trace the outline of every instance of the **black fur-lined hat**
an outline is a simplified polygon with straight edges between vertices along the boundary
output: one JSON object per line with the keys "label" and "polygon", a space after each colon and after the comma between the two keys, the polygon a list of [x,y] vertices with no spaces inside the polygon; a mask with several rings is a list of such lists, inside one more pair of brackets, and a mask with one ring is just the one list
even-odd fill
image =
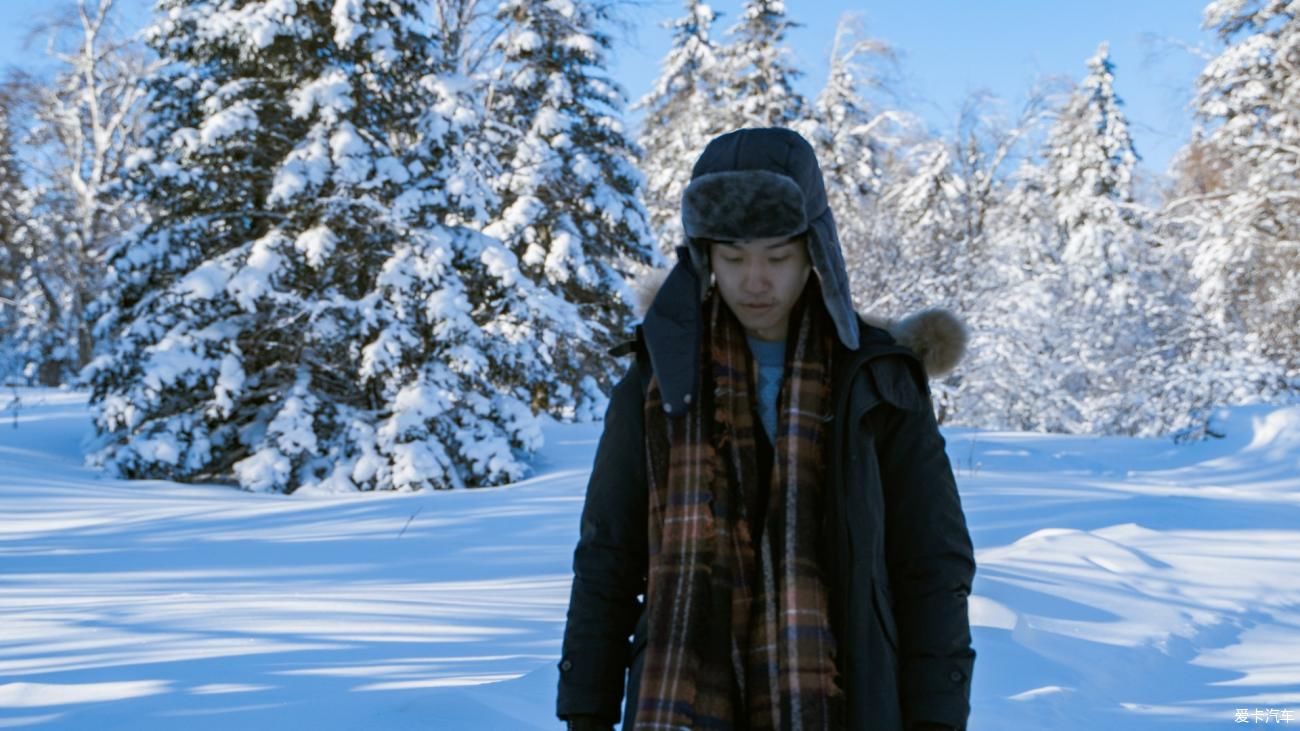
{"label": "black fur-lined hat", "polygon": [[700,281],[707,286],[709,271],[708,249],[700,240],[730,241],[791,236],[807,232],[807,247],[812,266],[818,277],[825,305],[845,346],[853,350],[858,344],[858,328],[835,222],[828,203],[822,174],[812,147],[798,132],[784,128],[746,128],[724,134],[709,142],[696,162],[682,200],[682,217],[690,257]]}

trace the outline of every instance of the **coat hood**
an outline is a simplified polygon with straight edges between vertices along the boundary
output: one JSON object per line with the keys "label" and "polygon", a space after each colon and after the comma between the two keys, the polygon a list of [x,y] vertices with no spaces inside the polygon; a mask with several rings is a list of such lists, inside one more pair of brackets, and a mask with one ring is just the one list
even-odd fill
{"label": "coat hood", "polygon": [[[671,269],[651,269],[632,283],[636,316],[643,319],[642,327],[654,370],[659,374],[662,395],[667,410],[672,411],[689,406],[689,394],[694,393],[695,365],[698,354],[698,304],[692,297],[697,286],[685,247],[678,247],[679,262]],[[895,320],[853,311],[854,322],[886,333],[897,344],[906,347],[915,353],[929,377],[936,378],[951,372],[965,356],[969,335],[966,325],[959,316],[946,308],[927,308]],[[868,341],[878,343],[880,338],[868,337]]]}
{"label": "coat hood", "polygon": [[859,334],[836,226],[828,202],[822,174],[812,146],[799,134],[787,128],[745,128],[722,135],[709,142],[695,164],[682,200],[682,221],[691,262],[703,297],[709,281],[709,252],[706,240],[725,241],[792,236],[807,232],[807,246],[812,268],[819,280],[824,303],[844,347],[857,349]]}

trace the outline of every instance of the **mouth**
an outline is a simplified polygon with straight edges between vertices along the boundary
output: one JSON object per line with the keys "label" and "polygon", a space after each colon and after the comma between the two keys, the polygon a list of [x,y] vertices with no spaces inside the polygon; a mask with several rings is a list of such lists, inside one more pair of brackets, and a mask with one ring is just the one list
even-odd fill
{"label": "mouth", "polygon": [[768,310],[773,306],[772,303],[742,303],[742,307],[748,310],[756,312]]}

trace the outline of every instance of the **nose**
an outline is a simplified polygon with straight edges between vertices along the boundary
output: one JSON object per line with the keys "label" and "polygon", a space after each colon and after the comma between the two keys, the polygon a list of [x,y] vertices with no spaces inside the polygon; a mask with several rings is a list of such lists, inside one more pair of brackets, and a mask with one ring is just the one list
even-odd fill
{"label": "nose", "polygon": [[766,264],[762,261],[762,257],[755,257],[745,265],[741,283],[743,292],[747,294],[763,294],[770,288],[770,273]]}

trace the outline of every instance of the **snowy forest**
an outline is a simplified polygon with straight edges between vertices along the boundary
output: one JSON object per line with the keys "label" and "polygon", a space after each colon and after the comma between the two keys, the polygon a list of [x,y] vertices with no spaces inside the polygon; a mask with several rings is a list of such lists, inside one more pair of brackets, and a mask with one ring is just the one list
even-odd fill
{"label": "snowy forest", "polygon": [[0,378],[6,384],[88,390],[96,426],[87,461],[117,477],[229,483],[265,492],[441,489],[505,484],[527,475],[544,420],[596,421],[625,365],[608,352],[636,324],[636,285],[671,263],[680,240],[679,201],[695,157],[711,137],[740,126],[794,127],[813,143],[821,162],[860,312],[893,319],[930,306],[952,309],[970,328],[970,355],[955,372],[931,384],[941,423],[987,429],[1213,439],[1217,406],[1300,400],[1300,3],[1281,0],[1217,0],[1204,7],[1203,22],[1219,42],[1192,90],[1196,128],[1166,173],[1143,172],[1114,83],[1116,70],[1103,41],[1070,86],[1044,83],[1013,120],[1000,120],[973,96],[951,133],[936,133],[887,91],[895,49],[846,16],[831,45],[824,89],[804,97],[785,37],[797,19],[780,0],[750,0],[729,20],[697,0],[685,0],[654,90],[633,101],[607,71],[618,44],[619,2],[588,0],[159,0],[146,29],[122,27],[112,0],[77,0],[72,22],[55,33],[52,76],[13,70],[0,83]]}

